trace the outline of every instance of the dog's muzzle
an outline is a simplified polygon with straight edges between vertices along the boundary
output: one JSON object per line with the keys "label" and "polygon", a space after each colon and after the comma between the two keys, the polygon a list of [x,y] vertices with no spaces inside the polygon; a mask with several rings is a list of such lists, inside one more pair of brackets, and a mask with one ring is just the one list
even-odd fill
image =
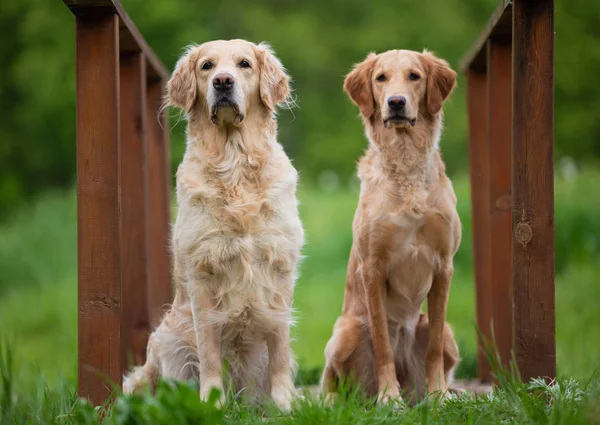
{"label": "dog's muzzle", "polygon": [[390,113],[388,117],[384,119],[384,127],[388,128],[389,124],[398,124],[406,122],[413,128],[416,123],[416,118],[410,118],[405,115],[406,111],[405,109],[407,101],[406,97],[401,95],[394,95],[387,98],[387,103]]}
{"label": "dog's muzzle", "polygon": [[239,105],[232,100],[231,96],[223,95],[218,95],[216,100],[214,104],[211,109],[211,120],[214,124],[218,124],[218,114],[220,110],[227,109],[231,109],[235,117],[235,123],[240,124],[244,120],[244,116],[239,109]]}
{"label": "dog's muzzle", "polygon": [[215,94],[215,100],[211,110],[211,120],[214,124],[218,124],[218,112],[223,109],[231,109],[235,116],[234,122],[239,125],[244,119],[244,115],[240,113],[239,106],[234,100],[234,93],[235,79],[230,73],[218,73],[213,79],[212,83]]}

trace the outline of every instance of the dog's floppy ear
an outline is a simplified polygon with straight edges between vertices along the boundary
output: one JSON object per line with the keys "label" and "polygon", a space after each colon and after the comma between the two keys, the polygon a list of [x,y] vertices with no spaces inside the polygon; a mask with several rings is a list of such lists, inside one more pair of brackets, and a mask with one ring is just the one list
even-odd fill
{"label": "dog's floppy ear", "polygon": [[427,108],[429,113],[433,115],[438,113],[441,109],[443,104],[450,94],[456,85],[457,75],[455,71],[451,69],[449,65],[445,60],[438,58],[429,52],[424,51],[422,55],[423,60],[428,73],[427,86]]}
{"label": "dog's floppy ear", "polygon": [[373,98],[372,89],[371,78],[377,55],[370,52],[366,59],[362,62],[355,65],[353,69],[346,77],[344,81],[344,89],[350,98],[359,108],[362,115],[366,118],[370,118],[374,111],[375,107],[375,103]]}
{"label": "dog's floppy ear", "polygon": [[190,47],[185,54],[179,59],[171,76],[167,84],[167,104],[170,106],[175,106],[183,110],[187,115],[191,112],[195,104],[197,97],[196,67],[197,55]]}
{"label": "dog's floppy ear", "polygon": [[263,42],[256,46],[256,53],[260,66],[260,77],[259,88],[261,100],[269,110],[274,111],[278,104],[285,102],[290,94],[290,78],[286,72],[282,64],[268,44]]}

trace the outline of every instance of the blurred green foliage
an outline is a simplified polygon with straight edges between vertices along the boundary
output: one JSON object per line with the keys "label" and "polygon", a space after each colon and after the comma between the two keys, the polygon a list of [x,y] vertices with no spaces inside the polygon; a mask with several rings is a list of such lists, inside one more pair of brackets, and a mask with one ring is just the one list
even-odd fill
{"label": "blurred green foliage", "polygon": [[[495,0],[401,0],[397,1],[331,0],[258,0],[250,3],[233,0],[206,3],[198,0],[175,0],[163,1],[123,0],[124,6],[156,53],[170,69],[185,45],[220,38],[243,38],[255,41],[269,40],[293,77],[299,108],[280,115],[280,138],[307,180],[316,180],[323,170],[333,170],[345,184],[353,173],[356,161],[366,145],[357,111],[345,97],[341,89],[343,77],[354,63],[362,60],[370,50],[380,52],[391,48],[429,49],[445,58],[456,68],[460,58],[475,39],[499,1]],[[29,195],[49,186],[64,186],[73,182],[75,169],[75,79],[74,18],[61,0],[30,0],[26,2],[0,1],[0,106],[2,113],[0,124],[0,213]],[[556,158],[569,154],[578,161],[596,161],[600,153],[600,87],[597,76],[600,72],[600,33],[598,3],[585,0],[556,0]],[[467,125],[464,96],[464,79],[461,75],[458,89],[446,109],[446,130],[443,137],[444,155],[451,174],[463,173],[467,167]],[[178,124],[172,135],[172,161],[177,165],[184,149],[183,124]]]}

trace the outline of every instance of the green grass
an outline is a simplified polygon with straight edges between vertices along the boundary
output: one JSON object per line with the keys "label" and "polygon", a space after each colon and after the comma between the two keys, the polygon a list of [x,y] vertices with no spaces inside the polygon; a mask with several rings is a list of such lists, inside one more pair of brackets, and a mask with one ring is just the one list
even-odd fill
{"label": "green grass", "polygon": [[[0,337],[8,338],[14,353],[11,369],[16,387],[13,393],[19,413],[43,410],[49,418],[75,411],[84,414],[90,406],[76,404],[73,393],[76,364],[76,216],[74,192],[49,193],[31,205],[23,207],[11,218],[0,225]],[[596,196],[600,172],[589,170],[577,175],[556,179],[556,284],[558,373],[561,378],[561,388],[581,392],[579,400],[562,413],[576,416],[590,411],[589,400],[599,401],[597,383],[587,387],[585,382],[600,365],[600,311],[597,306],[600,295],[600,197]],[[293,332],[294,350],[301,365],[301,382],[314,382],[323,363],[323,349],[341,309],[348,255],[352,239],[351,225],[358,194],[349,188],[326,194],[314,187],[303,187],[299,191],[302,219],[306,228],[307,241],[301,277],[296,287],[295,300],[298,322]],[[455,330],[463,359],[458,376],[472,376],[475,371],[475,331],[469,192],[467,179],[459,178],[454,181],[464,228],[461,248],[455,259],[455,270],[447,318]],[[451,404],[456,411],[449,413],[447,407],[410,411],[406,420],[420,422],[426,414],[430,423],[453,423],[448,419],[473,412],[473,424],[482,421],[489,409],[491,422],[509,421],[512,413],[516,420],[529,414],[518,400],[499,393],[493,401],[462,400]],[[360,420],[371,419],[376,422],[392,413],[385,409],[365,409],[352,401],[347,405],[331,410],[306,402],[294,417],[299,422],[327,420],[333,423],[347,423],[360,412]],[[246,408],[236,407],[224,420],[233,423],[244,415],[245,423],[260,422],[259,416],[252,416]],[[555,402],[562,406],[565,399],[544,393],[558,390],[540,390],[549,401],[538,418],[545,418]],[[547,423],[568,423],[553,417]],[[546,423],[541,419],[523,421],[530,423]],[[292,419],[284,417],[279,420],[283,423]],[[568,380],[575,377],[579,385]],[[7,394],[0,392],[0,399]]]}
{"label": "green grass", "polygon": [[441,403],[436,397],[429,397],[413,408],[407,408],[398,403],[379,407],[372,399],[365,399],[359,391],[343,388],[339,399],[331,406],[324,403],[322,397],[305,392],[305,399],[298,400],[289,414],[283,414],[266,401],[258,406],[247,405],[234,396],[229,397],[224,408],[217,408],[213,400],[206,403],[199,401],[197,387],[194,383],[160,381],[155,394],[118,395],[114,404],[95,408],[84,400],[79,400],[67,384],[56,390],[49,390],[41,379],[33,391],[23,392],[15,375],[10,352],[4,344],[0,344],[0,425],[17,424],[94,424],[119,425],[148,424],[164,425],[193,424],[261,424],[265,422],[276,424],[432,424],[482,423],[555,424],[600,424],[600,383],[595,379],[582,383],[569,379],[559,380],[550,385],[538,379],[525,384],[504,371],[499,373],[500,383],[493,393],[477,396],[466,393]]}

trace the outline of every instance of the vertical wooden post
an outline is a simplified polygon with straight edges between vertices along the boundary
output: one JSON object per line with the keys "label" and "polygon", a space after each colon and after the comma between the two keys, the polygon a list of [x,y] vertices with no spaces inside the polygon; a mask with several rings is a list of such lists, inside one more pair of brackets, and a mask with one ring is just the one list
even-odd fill
{"label": "vertical wooden post", "polygon": [[507,38],[493,38],[488,41],[487,49],[488,71],[488,131],[490,178],[489,197],[490,227],[490,280],[492,295],[492,316],[495,344],[503,364],[507,367],[511,360],[511,354],[513,334],[513,313],[511,283],[512,278],[511,269],[511,159],[512,137],[512,79],[511,40],[509,35]]}
{"label": "vertical wooden post", "polygon": [[148,281],[148,267],[147,256],[148,246],[147,233],[148,197],[146,146],[146,60],[141,52],[120,54],[121,129],[121,207],[122,211],[121,234],[122,286],[122,322],[121,326],[122,346],[122,364],[124,368],[133,363],[138,365],[144,363],[149,329],[148,307],[146,302]]}
{"label": "vertical wooden post", "polygon": [[111,394],[105,379],[110,379],[120,386],[122,372],[120,325],[122,267],[120,249],[119,144],[119,22],[116,14],[97,12],[76,17],[77,157],[78,258],[78,380],[79,396],[89,398],[94,404],[102,404]]}
{"label": "vertical wooden post", "polygon": [[[475,279],[477,323],[479,331],[484,338],[491,342],[491,329],[492,297],[489,270],[489,191],[489,155],[487,139],[487,77],[485,69],[470,69],[467,74],[467,86],[469,129],[469,151],[472,205],[473,232],[473,250]],[[478,374],[480,379],[485,382],[490,381],[491,377],[490,365],[483,347],[483,341],[479,337],[478,364]]]}
{"label": "vertical wooden post", "polygon": [[148,143],[149,195],[149,233],[150,249],[149,253],[150,269],[150,285],[148,291],[148,301],[151,323],[153,327],[159,323],[165,307],[173,301],[173,291],[170,258],[170,224],[171,206],[170,202],[171,182],[169,146],[168,134],[169,130],[166,115],[160,112],[164,82],[160,81],[148,82],[147,91]]}
{"label": "vertical wooden post", "polygon": [[556,376],[554,271],[553,147],[554,113],[554,0],[513,0],[513,119],[512,194],[513,198],[512,221],[513,225],[512,262],[514,309],[514,342],[516,359],[524,380],[541,376],[551,379]]}

